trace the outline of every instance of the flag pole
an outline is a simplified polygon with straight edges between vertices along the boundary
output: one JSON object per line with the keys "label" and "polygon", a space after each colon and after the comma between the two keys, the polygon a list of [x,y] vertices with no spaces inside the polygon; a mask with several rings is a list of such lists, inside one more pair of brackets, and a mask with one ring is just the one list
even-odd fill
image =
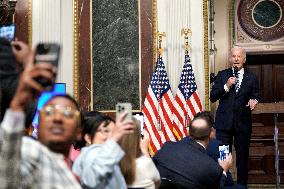
{"label": "flag pole", "polygon": [[183,35],[184,35],[185,42],[184,46],[185,50],[185,54],[188,55],[190,50],[189,39],[189,38],[192,34],[191,30],[188,28],[183,28],[181,32],[182,34]]}
{"label": "flag pole", "polygon": [[[156,50],[158,50],[157,57],[157,62],[158,64],[159,60],[163,53],[162,43],[163,37],[166,37],[166,33],[164,32],[160,32],[158,31],[156,35],[157,35],[158,39],[158,46],[157,44],[158,49]],[[160,115],[160,108],[159,104],[157,105],[158,109],[158,115],[157,124],[157,128],[160,132],[162,130],[161,125],[162,125],[161,123],[161,119],[159,113]],[[160,82],[158,82],[158,100],[157,103],[161,102],[159,101],[161,96],[161,92],[160,87],[161,89]],[[158,81],[160,80],[160,75],[158,75]]]}
{"label": "flag pole", "polygon": [[[190,47],[189,42],[189,38],[192,34],[191,30],[188,28],[183,28],[181,32],[182,35],[184,35],[184,43],[185,55],[189,55]],[[185,117],[185,122],[184,126],[187,127],[188,127],[189,123],[190,123],[190,119],[188,115],[189,109],[188,105],[186,105],[186,115],[184,115]],[[186,87],[187,89],[185,91],[186,99],[187,99],[189,95],[189,90],[188,92],[189,86],[189,85],[187,77],[186,78]]]}
{"label": "flag pole", "polygon": [[158,40],[158,54],[162,56],[163,52],[162,44],[163,38],[164,37],[166,37],[166,33],[164,32],[159,32],[158,30],[157,34]]}

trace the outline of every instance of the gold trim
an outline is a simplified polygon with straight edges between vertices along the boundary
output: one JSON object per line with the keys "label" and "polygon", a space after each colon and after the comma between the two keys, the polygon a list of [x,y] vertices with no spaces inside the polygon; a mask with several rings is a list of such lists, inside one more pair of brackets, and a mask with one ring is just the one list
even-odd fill
{"label": "gold trim", "polygon": [[157,12],[157,0],[153,0],[152,6],[153,18],[153,70],[156,64],[157,56],[157,35],[156,35],[158,31],[158,22],[157,15],[158,17]]}
{"label": "gold trim", "polygon": [[[238,2],[234,0],[230,0],[229,3],[229,11],[230,9],[229,16],[229,33],[230,31],[229,36],[229,48],[227,49],[231,49],[234,45],[235,41],[234,43],[234,37],[233,37],[236,33],[237,28],[234,29],[235,25],[234,27],[235,19],[235,12],[236,2]],[[228,64],[227,66],[229,66]]]}
{"label": "gold trim", "polygon": [[73,47],[74,53],[73,51],[74,56],[73,79],[73,89],[74,97],[78,102],[79,100],[79,94],[78,77],[79,79],[78,71],[79,67],[78,62],[78,0],[73,0],[73,38],[74,42]]}
{"label": "gold trim", "polygon": [[32,0],[29,0],[28,3],[28,43],[31,48],[32,45]]}
{"label": "gold trim", "polygon": [[142,52],[141,44],[142,46],[141,39],[141,9],[140,11],[141,7],[141,0],[138,0],[138,27],[139,43],[139,56],[138,60],[139,72],[139,110],[142,111],[142,85],[141,87],[142,83],[142,55],[141,50]]}
{"label": "gold trim", "polygon": [[204,30],[204,63],[205,87],[205,110],[209,111],[210,107],[209,96],[209,90],[210,86],[209,77],[209,56],[208,39],[208,7],[207,0],[203,0],[203,12]]}
{"label": "gold trim", "polygon": [[[237,34],[236,33],[235,31],[237,28],[234,29],[234,17],[235,17],[234,13],[235,5],[236,1],[234,0],[230,0],[228,4],[229,14],[229,32],[228,30],[229,34],[229,48],[227,49],[231,49],[232,48],[234,43],[234,39],[233,36]],[[227,62],[227,66],[229,66],[228,64]]]}
{"label": "gold trim", "polygon": [[183,28],[181,31],[181,35],[184,35],[184,44],[185,54],[188,55],[189,53],[190,50],[191,52],[191,48],[189,42],[189,37],[193,36],[192,35],[192,33],[191,29],[187,28]]}
{"label": "gold trim", "polygon": [[90,60],[91,66],[90,64],[91,70],[91,77],[90,75],[91,81],[91,101],[89,106],[89,110],[93,111],[94,110],[93,107],[94,98],[93,95],[94,97],[93,90],[94,90],[93,85],[94,81],[93,80],[93,57],[92,59],[93,55],[93,48],[92,48],[93,46],[92,39],[93,41],[92,36],[93,32],[92,31],[92,23],[93,19],[91,18],[93,18],[92,13],[93,1],[90,1],[90,27],[89,25],[90,29]]}

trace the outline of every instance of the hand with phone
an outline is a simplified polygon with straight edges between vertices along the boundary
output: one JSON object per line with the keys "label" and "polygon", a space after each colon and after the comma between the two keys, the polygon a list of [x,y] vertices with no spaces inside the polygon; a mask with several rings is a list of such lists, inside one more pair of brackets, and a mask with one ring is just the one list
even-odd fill
{"label": "hand with phone", "polygon": [[143,154],[148,157],[150,157],[149,149],[149,145],[150,141],[149,136],[147,132],[145,132],[142,139],[142,136],[140,142],[140,147],[142,154]]}
{"label": "hand with phone", "polygon": [[[34,59],[34,63],[35,65],[42,64],[48,64],[54,68],[56,70],[57,70],[60,53],[60,45],[55,43],[39,43],[36,48],[36,53]],[[54,80],[48,80],[47,78],[43,77],[39,77],[35,78],[36,81],[41,84],[41,85],[44,89],[48,91],[53,89],[53,86],[55,82],[56,77],[56,73],[55,71]]]}
{"label": "hand with phone", "polygon": [[231,167],[232,167],[233,161],[232,154],[230,153],[227,155],[226,156],[224,160],[221,160],[219,157],[218,162],[221,167],[222,167],[225,172],[228,172]]}
{"label": "hand with phone", "polygon": [[27,62],[25,63],[26,65],[23,72],[21,73],[18,86],[15,94],[10,104],[10,108],[14,111],[23,111],[25,106],[33,99],[38,97],[38,96],[44,89],[39,83],[35,81],[35,78],[41,77],[46,78],[46,80],[50,81],[54,80],[54,69],[52,65],[48,64],[42,64],[34,65],[33,63],[35,51],[33,49],[28,55]]}
{"label": "hand with phone", "polygon": [[122,112],[116,119],[115,127],[113,129],[110,138],[117,142],[119,142],[123,137],[125,135],[133,133],[134,131],[135,124],[133,120],[131,118],[130,120],[126,119],[127,115],[127,112]]}
{"label": "hand with phone", "polygon": [[229,145],[220,145],[219,148],[219,158],[222,160],[226,159],[226,157],[229,153],[230,152],[229,149]]}

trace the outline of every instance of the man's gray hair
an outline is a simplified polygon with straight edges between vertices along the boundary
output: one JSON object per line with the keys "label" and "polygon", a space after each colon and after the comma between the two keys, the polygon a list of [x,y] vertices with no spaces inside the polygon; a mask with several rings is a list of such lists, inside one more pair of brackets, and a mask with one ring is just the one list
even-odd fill
{"label": "man's gray hair", "polygon": [[246,51],[243,47],[237,46],[233,46],[231,49],[230,53],[232,54],[232,51],[236,49],[241,49],[242,50],[242,54],[244,58],[244,62],[246,62]]}

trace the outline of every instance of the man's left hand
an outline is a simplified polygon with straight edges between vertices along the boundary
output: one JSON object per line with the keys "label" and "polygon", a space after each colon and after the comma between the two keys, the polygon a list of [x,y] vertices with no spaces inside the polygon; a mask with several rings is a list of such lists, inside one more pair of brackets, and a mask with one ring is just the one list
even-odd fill
{"label": "man's left hand", "polygon": [[257,104],[258,102],[254,99],[250,99],[247,105],[245,106],[249,106],[251,110],[253,110]]}

